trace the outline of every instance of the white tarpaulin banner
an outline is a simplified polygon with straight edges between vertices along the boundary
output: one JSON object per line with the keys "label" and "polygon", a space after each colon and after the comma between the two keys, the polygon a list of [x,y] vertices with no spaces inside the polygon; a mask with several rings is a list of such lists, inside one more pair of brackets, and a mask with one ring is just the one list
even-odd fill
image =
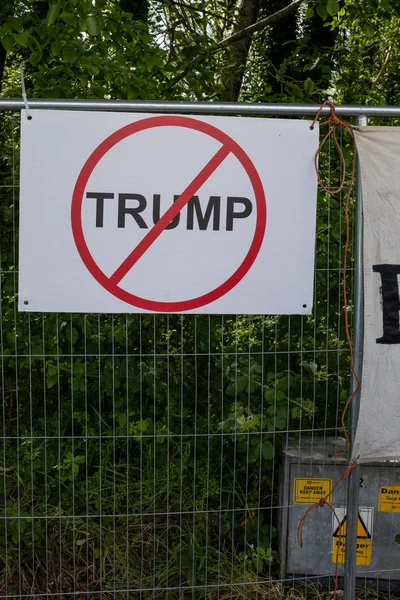
{"label": "white tarpaulin banner", "polygon": [[36,110],[29,121],[22,110],[21,153],[19,309],[25,311],[71,312],[122,312],[290,314],[310,314],[312,310],[317,181],[313,162],[318,143],[318,130],[310,131],[310,121],[229,117],[215,117]]}
{"label": "white tarpaulin banner", "polygon": [[352,458],[360,455],[360,461],[391,459],[400,459],[400,341],[399,318],[400,305],[399,292],[400,260],[400,127],[360,127],[354,132],[361,166],[364,218],[364,347],[360,414]]}

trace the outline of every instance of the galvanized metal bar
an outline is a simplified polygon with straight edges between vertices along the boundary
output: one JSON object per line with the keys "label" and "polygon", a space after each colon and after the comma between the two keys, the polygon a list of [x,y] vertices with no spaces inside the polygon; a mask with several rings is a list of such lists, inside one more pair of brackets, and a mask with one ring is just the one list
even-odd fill
{"label": "galvanized metal bar", "polygon": [[[355,239],[354,256],[355,277],[354,284],[354,365],[357,375],[361,377],[363,354],[363,333],[364,303],[363,280],[363,212],[360,167],[359,161],[357,158],[356,193],[355,228],[356,235]],[[357,529],[359,494],[360,468],[358,464],[351,472],[348,479],[347,504],[346,549],[344,572],[344,600],[355,600],[356,570]],[[352,399],[351,412],[350,449],[354,441],[357,425],[360,403],[360,392]],[[366,115],[360,115],[357,119],[357,125],[365,126],[369,123]],[[352,390],[356,390],[357,384],[355,378],[352,379]]]}
{"label": "galvanized metal bar", "polygon": [[[106,111],[164,113],[197,114],[223,114],[261,116],[269,115],[274,116],[314,116],[321,106],[314,104],[279,104],[211,102],[148,101],[108,100],[32,99],[28,99],[29,109],[89,110]],[[375,106],[358,106],[340,105],[335,107],[337,115],[349,117],[400,117],[400,106],[395,107]],[[2,98],[0,102],[0,111],[19,111],[26,107],[22,98],[14,99]],[[329,114],[329,107],[325,107],[322,111],[323,116]]]}

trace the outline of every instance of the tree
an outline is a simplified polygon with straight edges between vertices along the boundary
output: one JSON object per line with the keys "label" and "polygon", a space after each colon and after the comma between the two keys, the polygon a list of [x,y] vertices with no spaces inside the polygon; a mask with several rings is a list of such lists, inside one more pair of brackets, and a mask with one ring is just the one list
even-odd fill
{"label": "tree", "polygon": [[[134,98],[170,97],[203,98],[207,97],[234,101],[238,99],[244,78],[251,76],[250,52],[261,57],[269,54],[261,75],[271,82],[270,63],[278,74],[281,66],[305,41],[305,34],[297,32],[296,25],[304,0],[296,0],[292,3],[281,0],[241,0],[228,2],[214,1],[211,8],[205,3],[194,4],[176,0],[160,0],[135,2],[102,0],[95,2],[72,0],[60,0],[56,2],[20,0],[3,4],[0,15],[0,28],[3,52],[0,56],[0,75],[2,79],[5,64],[9,64],[11,71],[16,62],[23,60],[32,94],[36,87],[43,97],[100,97],[104,96]],[[314,17],[312,37],[324,29],[323,21]],[[289,34],[294,38],[288,46],[281,42]],[[256,40],[253,52],[252,40]],[[256,50],[262,46],[262,53]]]}
{"label": "tree", "polygon": [[324,98],[328,92],[339,99],[351,93],[351,100],[361,102],[366,98],[377,99],[381,90],[392,103],[398,97],[395,70],[398,47],[396,33],[399,17],[396,7],[387,1],[362,3],[352,0],[343,5],[334,0],[287,1],[283,0],[216,0],[196,3],[183,0],[114,0],[64,0],[54,1],[8,0],[0,7],[0,80],[8,93],[19,94],[14,66],[23,61],[30,94],[51,97],[169,98],[273,101],[290,99],[300,101]]}

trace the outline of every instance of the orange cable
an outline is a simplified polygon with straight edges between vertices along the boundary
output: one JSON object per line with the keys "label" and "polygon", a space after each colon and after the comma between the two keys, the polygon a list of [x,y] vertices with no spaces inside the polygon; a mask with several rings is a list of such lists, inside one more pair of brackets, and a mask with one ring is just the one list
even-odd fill
{"label": "orange cable", "polygon": [[[330,106],[330,113],[328,119],[320,126],[330,125],[329,129],[320,144],[316,153],[314,161],[316,171],[319,185],[328,195],[335,195],[341,192],[344,188],[346,175],[346,165],[342,149],[338,141],[336,131],[341,127],[349,133],[352,139],[354,152],[352,161],[351,176],[345,202],[345,215],[346,233],[343,264],[343,295],[344,309],[345,331],[349,349],[351,372],[357,384],[355,388],[347,400],[342,413],[341,422],[346,442],[343,451],[335,453],[335,456],[345,455],[349,447],[349,438],[345,420],[348,409],[353,399],[359,391],[361,384],[360,379],[355,369],[353,347],[353,345],[350,334],[348,318],[347,283],[347,266],[350,235],[349,210],[349,204],[355,181],[356,161],[356,154],[357,150],[352,125],[346,122],[341,120],[337,117],[334,105],[330,101],[325,101],[321,106],[316,115],[311,126],[312,130],[319,118],[323,108],[326,106]],[[322,181],[318,165],[318,159],[322,149],[325,144],[331,137],[338,151],[342,167],[342,175],[340,184],[336,189],[332,190],[328,189]]]}
{"label": "orange cable", "polygon": [[[351,372],[357,384],[355,388],[346,401],[342,414],[341,422],[346,442],[344,450],[333,455],[338,456],[344,455],[349,449],[349,437],[345,421],[346,414],[353,399],[359,391],[361,386],[360,378],[356,372],[354,361],[353,345],[350,333],[348,318],[347,281],[347,266],[350,234],[349,211],[349,204],[355,181],[356,165],[356,145],[352,125],[337,117],[334,104],[326,100],[318,110],[311,126],[312,130],[320,116],[324,106],[330,106],[330,113],[328,119],[320,125],[328,125],[329,129],[319,145],[314,161],[319,185],[328,195],[335,195],[341,192],[345,186],[346,174],[346,165],[342,149],[337,138],[337,129],[342,128],[350,134],[353,144],[353,155],[350,180],[345,202],[345,215],[346,233],[343,264],[343,295],[344,309],[345,331],[349,349]],[[342,168],[342,174],[339,186],[334,191],[327,188],[321,178],[318,163],[319,157],[324,144],[332,138],[339,155]],[[328,501],[339,484],[348,477],[351,472],[358,463],[357,459],[346,468],[346,470],[335,484],[330,492],[307,509],[300,521],[297,532],[298,543],[302,548],[302,531],[305,520],[318,506],[328,506],[339,523],[339,534],[342,526],[332,504]],[[336,600],[338,585],[338,568],[339,546],[336,553],[335,582],[333,600]]]}

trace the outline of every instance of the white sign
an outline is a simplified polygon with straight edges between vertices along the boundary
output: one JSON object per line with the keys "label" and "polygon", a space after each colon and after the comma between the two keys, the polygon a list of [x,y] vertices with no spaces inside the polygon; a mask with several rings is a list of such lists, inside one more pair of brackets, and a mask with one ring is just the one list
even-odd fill
{"label": "white sign", "polygon": [[363,197],[364,225],[364,347],[360,412],[355,442],[353,448],[353,458],[359,456],[361,461],[380,460],[400,457],[400,404],[399,400],[400,378],[400,334],[399,319],[400,301],[399,294],[400,254],[400,129],[396,127],[358,127],[355,134],[360,161]]}
{"label": "white sign", "polygon": [[32,111],[31,121],[22,111],[19,309],[26,311],[72,312],[174,312],[276,314],[310,314],[312,306],[316,205],[316,178],[313,162],[318,143],[318,130],[311,131],[307,121],[293,120],[55,111]]}

